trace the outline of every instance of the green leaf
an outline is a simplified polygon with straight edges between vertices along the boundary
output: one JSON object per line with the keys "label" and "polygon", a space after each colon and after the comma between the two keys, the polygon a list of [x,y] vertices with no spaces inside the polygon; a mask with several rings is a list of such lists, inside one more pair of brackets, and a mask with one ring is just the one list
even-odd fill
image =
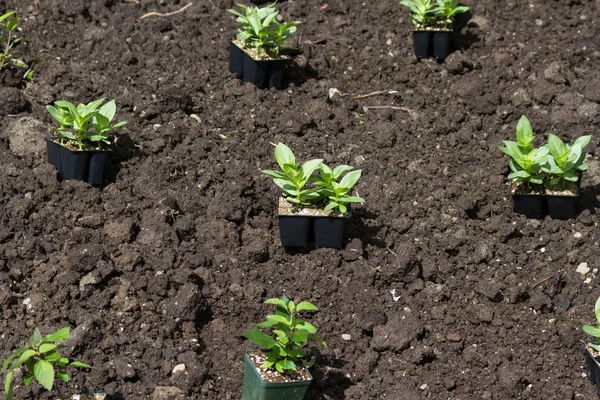
{"label": "green leaf", "polygon": [[24,382],[24,386],[27,387],[28,387],[31,382],[33,378],[33,375],[28,375],[23,378]]}
{"label": "green leaf", "polygon": [[522,148],[524,153],[529,153],[532,149],[532,144],[534,137],[532,128],[530,123],[526,116],[522,115],[517,125],[516,130],[516,134],[518,145]]}
{"label": "green leaf", "polygon": [[574,145],[575,145],[579,144],[583,150],[589,143],[591,140],[592,135],[587,135],[577,139],[573,144]]}
{"label": "green leaf", "polygon": [[351,172],[350,172],[345,175],[340,182],[340,186],[346,189],[351,189],[357,182],[360,178],[362,171],[363,170],[356,170]]}
{"label": "green leaf", "polygon": [[29,340],[29,344],[31,347],[35,347],[42,341],[42,337],[40,332],[38,328],[36,327],[30,339]]}
{"label": "green leaf", "polygon": [[306,330],[308,332],[312,334],[317,332],[317,329],[313,325],[308,322],[304,321],[300,321],[296,326],[297,328]]}
{"label": "green leaf", "polygon": [[34,366],[34,375],[36,379],[42,386],[48,390],[52,390],[54,380],[54,376],[55,372],[52,364],[44,360],[38,360]]}
{"label": "green leaf", "polygon": [[24,363],[32,357],[38,354],[39,353],[34,350],[26,350],[26,351],[22,353],[20,357],[10,366],[9,370],[13,370],[24,364]]}
{"label": "green leaf", "polygon": [[304,311],[306,310],[317,311],[318,309],[316,306],[309,302],[305,301],[301,302],[296,306],[296,312]]}
{"label": "green leaf", "polygon": [[279,361],[275,364],[277,371],[283,374],[287,373],[289,374],[294,372],[296,367],[295,363],[293,361],[289,360],[280,360],[282,361]]}
{"label": "green leaf", "polygon": [[600,296],[596,301],[594,309],[596,318],[599,325],[600,323]]}
{"label": "green leaf", "polygon": [[327,347],[327,345],[325,341],[324,341],[319,337],[315,335],[310,335],[309,334],[308,339],[316,342],[320,344],[324,347]]}
{"label": "green leaf", "polygon": [[62,372],[57,372],[57,376],[63,381],[68,383],[69,379],[68,373],[64,371],[60,371]]}
{"label": "green leaf", "polygon": [[55,343],[60,342],[68,338],[69,338],[70,332],[70,327],[66,327],[46,336],[43,341],[45,343]]}
{"label": "green leaf", "polygon": [[309,181],[308,180],[315,170],[318,169],[321,164],[323,160],[321,159],[315,159],[307,161],[303,164],[301,168],[302,172],[302,178],[303,182]]}
{"label": "green leaf", "polygon": [[16,18],[13,18],[9,21],[8,22],[6,26],[8,31],[13,31],[16,27],[21,18],[18,17],[14,17]]}
{"label": "green leaf", "polygon": [[266,318],[267,320],[272,321],[277,321],[275,322],[281,323],[287,326],[291,325],[291,321],[287,318],[283,316],[279,315],[267,315]]}
{"label": "green leaf", "polygon": [[275,157],[277,162],[282,170],[284,170],[284,166],[287,164],[295,165],[295,159],[294,155],[292,151],[289,147],[284,144],[280,142],[276,145],[275,150]]}
{"label": "green leaf", "polygon": [[73,361],[68,365],[70,366],[82,368],[85,368],[92,369],[93,367],[87,364],[77,361]]}
{"label": "green leaf", "polygon": [[278,324],[278,322],[274,321],[263,321],[265,322],[257,323],[256,326],[260,328],[265,328],[272,327]]}
{"label": "green leaf", "polygon": [[0,22],[1,22],[7,19],[16,13],[14,12],[16,11],[11,11],[6,13],[1,16],[0,17]]}
{"label": "green leaf", "polygon": [[13,398],[13,383],[12,379],[15,372],[16,371],[11,371],[6,375],[5,382],[4,391],[5,389],[5,400],[12,400]]}
{"label": "green leaf", "polygon": [[357,196],[343,196],[342,199],[344,202],[351,203],[353,202],[358,203],[363,203],[366,201],[362,198]]}
{"label": "green leaf", "polygon": [[18,349],[10,356],[4,361],[2,365],[2,369],[0,370],[0,374],[4,373],[9,367],[12,362],[16,359],[20,357],[25,351],[29,350],[29,346],[25,346]]}
{"label": "green leaf", "polygon": [[270,349],[276,346],[277,342],[270,336],[264,333],[259,329],[254,329],[245,333],[243,336],[248,339],[255,343],[259,346],[265,348]]}
{"label": "green leaf", "polygon": [[[105,100],[104,98],[100,98],[89,103],[85,106],[87,108],[87,112],[90,113],[91,113],[97,110],[98,108]],[[106,105],[102,107],[103,109]],[[114,101],[111,102],[114,103]]]}
{"label": "green leaf", "polygon": [[42,353],[46,353],[57,348],[57,345],[49,343],[43,343],[39,348],[39,352]]}
{"label": "green leaf", "polygon": [[264,304],[267,304],[279,306],[285,308],[287,308],[286,302],[281,299],[276,298],[272,298],[270,299],[266,299],[268,300],[264,301]]}
{"label": "green leaf", "polygon": [[103,105],[100,110],[99,113],[103,116],[107,118],[109,122],[113,120],[115,113],[116,115],[116,104],[114,100],[111,100],[111,101]]}
{"label": "green leaf", "polygon": [[584,325],[582,328],[584,332],[588,333],[588,334],[597,338],[600,338],[600,328],[589,325]]}
{"label": "green leaf", "polygon": [[21,60],[17,58],[11,58],[10,61],[11,64],[19,68],[27,69],[28,67],[28,65],[24,62]]}
{"label": "green leaf", "polygon": [[59,352],[57,351],[50,351],[44,355],[44,359],[51,362],[61,359],[61,356]]}

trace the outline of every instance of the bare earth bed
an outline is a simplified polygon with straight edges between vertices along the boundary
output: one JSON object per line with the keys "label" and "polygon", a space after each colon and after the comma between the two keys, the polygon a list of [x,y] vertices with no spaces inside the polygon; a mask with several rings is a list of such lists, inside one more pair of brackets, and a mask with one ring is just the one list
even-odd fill
{"label": "bare earth bed", "polygon": [[[313,319],[328,346],[313,372],[315,380],[306,399],[594,399],[597,394],[585,375],[581,325],[594,321],[593,306],[598,295],[600,163],[597,154],[600,117],[600,2],[589,0],[464,0],[472,11],[457,20],[454,51],[445,62],[414,59],[407,11],[395,1],[286,1],[278,5],[285,20],[303,20],[292,43],[301,49],[280,90],[259,90],[229,74],[227,39],[235,33],[235,19],[225,11],[234,1],[200,0],[177,15],[138,19],[147,12],[175,12],[187,3],[175,0],[40,0],[38,9],[31,1],[1,0],[0,10],[16,10],[24,19],[20,25],[29,43],[24,59],[40,58],[32,84],[24,88],[10,72],[3,74],[0,99],[0,358],[26,341],[36,325],[44,334],[67,325],[74,330],[64,353],[96,367],[89,372],[73,371],[70,388],[82,392],[103,391],[122,399],[240,399],[244,351],[254,347],[240,336],[270,310],[261,301],[282,295],[314,302],[320,309]],[[350,164],[364,170],[356,190],[367,202],[354,208],[344,249],[285,250],[280,246],[275,215],[275,185],[258,170],[276,168],[271,142],[289,144],[301,161],[319,157],[332,164]],[[593,135],[577,218],[568,221],[527,219],[513,213],[506,189],[507,160],[497,146],[511,137],[522,113],[530,118],[539,145],[548,130],[569,141],[588,133]],[[84,103],[100,97],[117,100],[117,118],[129,121],[119,132],[102,188],[72,181],[58,182],[54,168],[46,161],[44,138],[51,120],[44,107],[59,98]],[[51,399],[35,385],[15,392],[18,399]],[[394,91],[357,99],[360,94]],[[364,106],[396,106],[405,110]]]}

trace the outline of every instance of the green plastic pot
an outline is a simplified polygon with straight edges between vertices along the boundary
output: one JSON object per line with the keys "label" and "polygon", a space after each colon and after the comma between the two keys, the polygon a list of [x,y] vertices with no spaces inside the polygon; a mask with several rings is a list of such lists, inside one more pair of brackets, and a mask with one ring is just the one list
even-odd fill
{"label": "green plastic pot", "polygon": [[242,400],[302,400],[309,386],[312,381],[312,377],[308,371],[309,380],[293,382],[273,383],[265,382],[251,360],[249,354],[257,351],[248,351],[245,355],[245,364],[243,384]]}

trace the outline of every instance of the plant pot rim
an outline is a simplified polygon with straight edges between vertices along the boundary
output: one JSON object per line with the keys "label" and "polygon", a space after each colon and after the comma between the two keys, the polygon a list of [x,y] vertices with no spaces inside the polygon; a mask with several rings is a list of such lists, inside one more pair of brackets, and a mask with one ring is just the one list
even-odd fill
{"label": "plant pot rim", "polygon": [[254,61],[258,63],[291,63],[293,59],[289,56],[284,55],[277,59],[257,59],[253,57],[249,53],[245,51],[246,50],[238,45],[239,44],[234,43],[235,37],[231,37],[226,40],[230,43],[235,46]]}
{"label": "plant pot rim", "polygon": [[250,353],[261,353],[261,350],[253,349],[255,350],[246,350],[244,357],[246,360],[252,367],[252,372],[259,377],[261,383],[271,388],[282,387],[301,386],[305,386],[313,381],[313,377],[308,368],[304,367],[305,371],[310,378],[306,380],[286,382],[267,382],[263,380],[262,376],[253,363],[249,356]]}
{"label": "plant pot rim", "polygon": [[[348,204],[348,212],[343,215],[319,215],[307,214],[303,215],[299,214],[279,214],[279,198],[286,198],[279,192],[276,197],[276,217],[282,217],[305,218],[309,218],[313,219],[320,218],[343,219],[350,218],[352,215],[351,208],[351,204]],[[322,209],[318,209],[319,211],[323,211]]]}
{"label": "plant pot rim", "polygon": [[100,149],[80,150],[74,150],[67,147],[58,142],[56,137],[47,137],[44,139],[48,142],[54,143],[55,144],[73,153],[88,152],[98,152],[96,153],[105,152],[110,152],[114,151],[110,148]]}

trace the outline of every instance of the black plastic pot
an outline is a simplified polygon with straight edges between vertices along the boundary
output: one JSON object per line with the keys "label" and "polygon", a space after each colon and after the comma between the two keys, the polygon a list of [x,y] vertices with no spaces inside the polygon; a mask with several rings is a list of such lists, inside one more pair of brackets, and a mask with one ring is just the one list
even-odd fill
{"label": "black plastic pot", "polygon": [[345,226],[351,215],[350,211],[347,215],[339,217],[314,217],[314,234],[316,247],[333,248],[341,248],[343,244]]}
{"label": "black plastic pot", "polygon": [[552,219],[573,219],[576,215],[576,203],[579,195],[572,196],[568,196],[546,195],[547,205],[548,209],[548,213]]}
{"label": "black plastic pot", "polygon": [[60,177],[64,180],[78,180],[85,181],[93,185],[101,185],[105,165],[110,149],[104,150],[87,150],[77,151],[71,150],[55,142],[51,139],[47,139],[48,161],[57,168]]}
{"label": "black plastic pot", "polygon": [[546,196],[538,194],[511,194],[513,202],[514,208],[513,208],[515,213],[524,215],[530,218],[542,218],[546,215],[546,211],[545,207],[546,203]]}
{"label": "black plastic pot", "polygon": [[289,58],[285,58],[277,60],[256,60],[251,57],[230,40],[230,71],[237,74],[243,81],[250,82],[260,89],[275,87],[281,86],[286,66],[293,61]]}
{"label": "black plastic pot", "polygon": [[310,379],[303,381],[277,383],[265,382],[251,360],[249,356],[250,351],[245,354],[245,364],[243,384],[242,400],[302,400],[309,386],[312,381],[312,377],[307,370]]}
{"label": "black plastic pot", "polygon": [[413,30],[413,39],[415,54],[416,58],[426,58],[430,56],[432,31],[417,30]]}
{"label": "black plastic pot", "polygon": [[432,37],[433,35],[432,42],[433,52],[433,56],[438,59],[445,59],[449,55],[450,49],[450,42],[452,31],[434,31]]}
{"label": "black plastic pot", "polygon": [[587,375],[591,382],[596,385],[596,391],[599,396],[600,394],[600,386],[598,381],[600,378],[600,365],[591,353],[586,343],[585,347],[586,355],[586,359]]}

